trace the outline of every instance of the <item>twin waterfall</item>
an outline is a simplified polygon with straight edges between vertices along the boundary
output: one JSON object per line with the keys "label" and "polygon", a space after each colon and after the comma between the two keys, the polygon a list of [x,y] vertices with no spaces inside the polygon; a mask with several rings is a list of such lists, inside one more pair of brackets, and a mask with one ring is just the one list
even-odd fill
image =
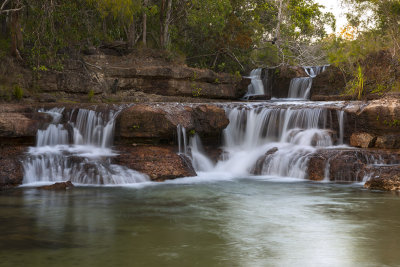
{"label": "twin waterfall", "polygon": [[148,177],[145,175],[130,169],[112,163],[112,157],[116,155],[111,148],[113,138],[115,119],[120,110],[110,110],[108,114],[85,109],[77,109],[71,111],[66,123],[62,123],[64,109],[55,108],[48,111],[41,110],[47,113],[53,117],[53,122],[44,130],[39,130],[37,134],[37,142],[36,147],[30,147],[27,157],[23,163],[24,171],[24,183],[28,184],[41,182],[45,183],[65,181],[69,180],[78,184],[127,184],[147,181]]}
{"label": "twin waterfall", "polygon": [[[261,175],[277,177],[307,178],[307,170],[310,157],[320,149],[328,149],[343,146],[345,114],[342,110],[344,105],[340,102],[324,103],[286,100],[281,102],[274,101],[247,103],[233,103],[217,104],[225,110],[230,123],[224,131],[222,153],[217,161],[210,159],[204,150],[199,136],[195,134],[189,138],[185,128],[179,125],[177,129],[178,149],[180,153],[189,157],[195,170],[200,173],[220,174],[242,178],[254,175]],[[118,152],[112,150],[115,119],[123,108],[122,106],[105,112],[101,112],[85,109],[76,109],[67,111],[62,108],[41,111],[50,115],[54,119],[46,129],[37,131],[37,142],[35,147],[30,147],[24,163],[24,184],[41,183],[51,183],[69,180],[77,184],[103,185],[108,184],[128,184],[149,181],[147,175],[113,163],[113,158]],[[305,99],[309,96],[312,80],[316,75],[324,70],[324,67],[303,67],[309,77],[293,79],[291,83],[288,98],[301,98]],[[248,95],[262,93],[263,87],[260,68],[252,72],[253,80]]]}

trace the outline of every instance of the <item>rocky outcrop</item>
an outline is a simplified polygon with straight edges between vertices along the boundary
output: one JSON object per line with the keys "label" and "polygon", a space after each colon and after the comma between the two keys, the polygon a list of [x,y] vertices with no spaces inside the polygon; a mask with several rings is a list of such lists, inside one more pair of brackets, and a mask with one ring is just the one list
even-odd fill
{"label": "rocky outcrop", "polygon": [[346,108],[347,118],[346,130],[352,134],[351,145],[362,147],[373,147],[383,149],[396,149],[400,148],[400,109],[398,108],[400,105],[400,99],[390,98],[371,101],[364,103],[359,103],[355,109],[354,105]]}
{"label": "rocky outcrop", "polygon": [[162,181],[184,177],[197,176],[189,160],[184,156],[178,155],[176,152],[176,148],[172,146],[161,146],[139,145],[131,145],[117,146],[116,148],[119,154],[114,160],[115,163],[130,168],[148,175],[152,181]]}
{"label": "rocky outcrop", "polygon": [[380,167],[372,166],[369,168],[370,176],[369,180],[365,183],[364,187],[371,190],[395,191],[400,191],[400,165],[390,165],[388,166],[378,166]]}
{"label": "rocky outcrop", "polygon": [[67,181],[65,182],[61,182],[46,186],[42,186],[37,188],[37,189],[50,190],[65,190],[73,188],[74,186],[71,181]]}
{"label": "rocky outcrop", "polygon": [[24,142],[32,143],[36,134],[37,130],[41,128],[45,125],[51,122],[52,118],[48,114],[37,112],[37,109],[33,107],[26,107],[22,105],[0,105],[0,139],[9,138],[8,142],[13,139],[18,139]]}
{"label": "rocky outcrop", "polygon": [[[42,73],[36,84],[44,93],[63,93],[69,95],[81,95],[90,93],[108,98],[117,97],[125,92],[140,92],[157,95],[168,96],[216,99],[238,99],[246,93],[250,80],[237,75],[217,73],[207,69],[190,68],[185,65],[168,62],[165,58],[152,56],[147,58],[139,53],[135,54],[117,55],[101,54],[83,55],[81,60],[67,60],[64,64],[64,68],[62,72],[49,71]],[[85,96],[86,101],[92,100]],[[126,97],[120,101],[127,101]]]}
{"label": "rocky outcrop", "polygon": [[116,126],[116,136],[119,142],[148,143],[153,143],[164,144],[175,143],[177,139],[176,134],[178,125],[185,127],[186,131],[189,135],[198,134],[205,143],[215,143],[219,141],[222,132],[229,122],[223,109],[213,105],[187,105],[168,103],[160,103],[158,104],[138,104],[124,110],[118,118]]}
{"label": "rocky outcrop", "polygon": [[377,163],[382,164],[396,164],[400,163],[400,153],[394,153],[389,151],[381,150],[346,149],[320,149],[311,156],[308,163],[308,179],[316,181],[320,181],[326,179],[337,182],[360,182],[369,177],[380,169],[380,165],[375,166],[374,172],[372,172],[372,166]]}
{"label": "rocky outcrop", "polygon": [[23,169],[22,162],[24,154],[28,147],[19,145],[9,146],[5,143],[1,143],[0,148],[0,190],[5,189],[16,186],[21,184],[23,179]]}

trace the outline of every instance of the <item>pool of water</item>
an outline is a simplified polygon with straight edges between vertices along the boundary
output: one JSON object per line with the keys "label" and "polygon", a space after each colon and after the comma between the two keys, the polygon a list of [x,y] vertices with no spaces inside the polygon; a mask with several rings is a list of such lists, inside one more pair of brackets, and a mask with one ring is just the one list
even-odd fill
{"label": "pool of water", "polygon": [[372,192],[364,190],[361,185],[344,185],[264,178],[242,179],[201,182],[189,179],[163,184],[150,184],[139,187],[80,187],[60,192],[47,191],[30,188],[22,188],[0,193],[0,266],[386,266],[400,265],[400,198],[395,193]]}

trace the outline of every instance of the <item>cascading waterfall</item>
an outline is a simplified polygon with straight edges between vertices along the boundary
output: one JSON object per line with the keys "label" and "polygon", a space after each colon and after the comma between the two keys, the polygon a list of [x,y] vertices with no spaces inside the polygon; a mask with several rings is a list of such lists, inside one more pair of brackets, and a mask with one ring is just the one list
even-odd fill
{"label": "cascading waterfall", "polygon": [[309,99],[313,80],[316,76],[325,71],[326,69],[329,65],[325,65],[323,66],[307,66],[303,67],[303,68],[309,77],[302,77],[294,78],[291,80],[289,89],[288,98],[301,99]]}
{"label": "cascading waterfall", "polygon": [[251,83],[248,87],[248,91],[246,94],[246,95],[242,98],[247,100],[252,96],[264,95],[265,93],[263,82],[262,77],[261,79],[262,73],[262,68],[258,68],[253,70],[252,70],[250,74]]}
{"label": "cascading waterfall", "polygon": [[52,109],[48,111],[41,110],[41,112],[45,112],[53,117],[53,122],[44,130],[39,130],[37,134],[37,140],[36,147],[31,147],[27,157],[23,163],[24,171],[24,183],[28,184],[42,182],[56,182],[69,180],[75,183],[82,184],[124,184],[142,182],[149,180],[147,176],[136,171],[112,163],[111,158],[116,155],[111,148],[113,138],[115,119],[120,110],[112,110],[107,114],[85,109],[77,109],[72,111],[69,117],[69,121],[65,125],[60,123],[64,109]]}
{"label": "cascading waterfall", "polygon": [[[285,177],[305,178],[309,157],[319,148],[329,147],[334,144],[332,136],[333,132],[327,128],[329,122],[327,109],[321,108],[282,108],[276,107],[268,108],[248,105],[230,108],[226,110],[230,123],[224,131],[224,158],[215,165],[204,163],[200,169],[198,164],[194,164],[197,171],[227,172],[237,176],[245,176],[253,173]],[[197,146],[191,143],[191,147],[193,162],[204,162],[204,154],[199,151]]]}

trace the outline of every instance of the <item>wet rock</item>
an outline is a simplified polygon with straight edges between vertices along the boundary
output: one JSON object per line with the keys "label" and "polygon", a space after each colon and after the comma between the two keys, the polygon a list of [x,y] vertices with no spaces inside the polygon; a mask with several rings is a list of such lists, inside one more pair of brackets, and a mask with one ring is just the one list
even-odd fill
{"label": "wet rock", "polygon": [[375,146],[375,143],[377,139],[376,136],[374,136],[368,133],[353,133],[350,138],[350,145],[355,147],[366,148],[370,148]]}
{"label": "wet rock", "polygon": [[37,189],[50,190],[65,190],[73,188],[74,186],[71,181],[65,181],[67,182],[62,182],[56,183],[52,185],[38,187]]}
{"label": "wet rock", "polygon": [[[327,174],[329,181],[342,182],[360,182],[370,175],[371,171],[370,167],[377,163],[384,164],[395,164],[400,163],[400,154],[382,150],[345,149],[320,149],[313,154],[309,159],[307,173],[309,178],[307,179],[319,181],[324,180]],[[380,169],[379,164],[375,168]]]}
{"label": "wet rock", "polygon": [[2,143],[0,147],[0,190],[5,189],[16,186],[22,184],[23,176],[23,172],[22,161],[25,151],[27,150],[27,146],[6,146]]}
{"label": "wet rock", "polygon": [[123,140],[129,140],[130,143],[149,143],[168,144],[176,142],[177,125],[181,125],[186,128],[187,134],[197,134],[201,136],[203,142],[218,142],[223,129],[227,126],[229,122],[223,109],[213,105],[188,105],[162,103],[158,104],[142,104],[136,105],[123,111],[117,119],[116,130],[116,136]]}
{"label": "wet rock", "polygon": [[387,149],[399,149],[400,147],[400,135],[384,135],[386,136],[381,136],[377,137],[377,139],[375,145],[376,148]]}
{"label": "wet rock", "polygon": [[325,179],[325,170],[327,163],[327,159],[324,157],[320,155],[316,155],[312,157],[311,157],[308,164],[308,179],[310,180],[317,181],[321,181]]}
{"label": "wet rock", "polygon": [[114,163],[130,168],[148,175],[152,181],[164,181],[169,179],[173,179],[185,177],[196,176],[196,174],[191,164],[190,160],[177,154],[174,147],[168,146],[151,146],[143,145],[129,146],[125,145],[116,147],[120,154],[114,159]]}
{"label": "wet rock", "polygon": [[275,147],[271,149],[270,149],[262,156],[258,159],[256,163],[251,172],[252,174],[257,175],[262,175],[262,173],[265,161],[267,157],[277,152],[279,148]]}
{"label": "wet rock", "polygon": [[400,165],[390,165],[388,166],[370,166],[367,170],[370,174],[371,178],[364,184],[364,187],[371,190],[395,191],[400,191]]}

